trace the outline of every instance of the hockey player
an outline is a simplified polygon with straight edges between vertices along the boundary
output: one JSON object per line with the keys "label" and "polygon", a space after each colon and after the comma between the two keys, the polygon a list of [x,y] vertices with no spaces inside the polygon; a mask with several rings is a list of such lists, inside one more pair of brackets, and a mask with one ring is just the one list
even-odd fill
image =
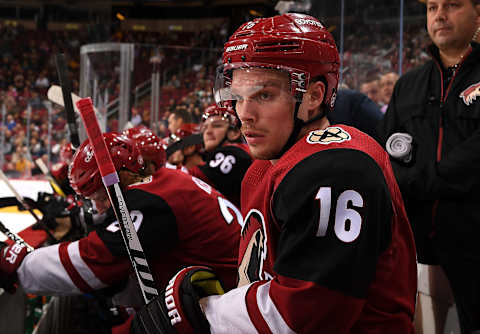
{"label": "hockey player", "polygon": [[252,162],[247,145],[242,142],[240,129],[236,119],[227,108],[218,106],[214,104],[206,108],[202,116],[202,124],[201,129],[205,153],[205,163],[189,169],[190,174],[206,182],[218,190],[228,199],[237,206],[240,207],[240,188],[243,177]]}
{"label": "hockey player", "polygon": [[123,131],[123,134],[132,139],[136,142],[138,148],[144,160],[146,166],[145,169],[145,173],[148,175],[155,173],[159,169],[165,165],[166,161],[166,154],[163,148],[162,144],[162,140],[157,136],[149,129],[145,127],[135,127]]}
{"label": "hockey player", "polygon": [[70,186],[68,179],[68,169],[73,157],[74,150],[71,143],[66,143],[61,146],[59,155],[60,161],[53,165],[51,169],[51,173],[54,179],[59,186],[61,191],[58,190],[56,185],[52,183],[52,187],[56,194],[60,192],[62,196],[67,195],[72,195],[75,193]]}
{"label": "hockey player", "polygon": [[168,157],[175,155],[180,151],[181,153],[178,157],[182,157],[181,166],[188,170],[194,167],[205,163],[202,154],[203,147],[202,146],[202,135],[198,131],[196,124],[183,124],[176,132],[170,135],[170,143],[166,151]]}
{"label": "hockey player", "polygon": [[205,283],[216,283],[216,271],[203,267],[186,267],[171,279],[164,294],[138,312],[132,326],[134,333],[320,333],[413,333],[413,320],[416,291],[415,246],[400,193],[392,172],[388,156],[372,138],[354,128],[342,125],[330,126],[325,114],[333,109],[338,81],[339,57],[333,38],[323,24],[311,16],[290,13],[245,23],[232,35],[224,47],[223,68],[219,69],[215,95],[220,103],[232,103],[242,124],[242,132],[255,159],[244,178],[241,191],[242,212],[245,218],[240,244],[239,261],[239,287],[221,295]]}
{"label": "hockey player", "polygon": [[[177,171],[161,168],[153,175],[145,175],[143,159],[133,141],[125,136],[111,133],[103,135],[120,178],[122,187],[126,192],[126,201],[150,266],[153,276],[158,288],[165,286],[171,276],[181,268],[187,265],[207,263],[216,269],[228,288],[236,284],[236,265],[241,215],[235,207],[202,181]],[[74,157],[69,175],[72,186],[78,194],[93,199],[98,210],[107,212],[105,228],[94,231],[78,241],[41,248],[27,254],[22,246],[16,245],[3,248],[0,253],[0,282],[3,288],[10,289],[17,279],[27,293],[55,295],[78,294],[89,292],[122,283],[132,270],[117,223],[108,204],[108,200],[90,144],[87,139],[80,147]]]}

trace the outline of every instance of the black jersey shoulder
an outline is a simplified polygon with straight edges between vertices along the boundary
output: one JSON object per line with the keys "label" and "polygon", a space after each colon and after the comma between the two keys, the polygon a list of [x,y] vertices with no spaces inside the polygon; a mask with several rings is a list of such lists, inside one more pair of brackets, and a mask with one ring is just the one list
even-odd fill
{"label": "black jersey shoulder", "polygon": [[[368,286],[375,276],[376,265],[378,257],[391,243],[391,220],[393,212],[390,193],[382,171],[373,158],[359,150],[342,148],[319,151],[298,162],[283,178],[273,194],[272,210],[275,219],[281,230],[280,235],[275,270],[283,275],[316,283],[356,297],[364,297],[368,290]],[[353,241],[348,239],[355,227],[360,231]]]}
{"label": "black jersey shoulder", "polygon": [[210,180],[211,185],[227,197],[238,196],[240,193],[241,182],[246,172],[252,163],[252,159],[249,154],[239,147],[233,146],[221,146],[206,156],[206,164],[199,166],[200,171]]}
{"label": "black jersey shoulder", "polygon": [[[178,240],[178,234],[176,222],[176,218],[171,208],[164,199],[157,195],[135,188],[126,192],[125,196],[127,205],[134,225],[141,225],[136,228],[139,239],[145,252],[160,250],[167,250],[175,245]],[[106,219],[105,228],[97,230],[99,236],[114,255],[127,255],[125,247],[120,230],[114,226],[116,219],[112,211]]]}

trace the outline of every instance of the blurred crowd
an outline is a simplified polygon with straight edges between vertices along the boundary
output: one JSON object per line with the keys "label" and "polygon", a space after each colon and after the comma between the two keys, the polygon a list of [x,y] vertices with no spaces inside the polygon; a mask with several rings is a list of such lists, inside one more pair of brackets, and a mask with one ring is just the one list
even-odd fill
{"label": "blurred crowd", "polygon": [[[12,177],[35,177],[40,174],[33,161],[41,157],[50,166],[58,161],[60,148],[66,142],[67,130],[63,109],[56,105],[47,103],[46,93],[51,84],[58,83],[54,55],[60,52],[65,53],[74,92],[79,93],[80,63],[80,47],[90,42],[87,31],[29,31],[19,25],[0,27],[2,38],[0,42],[1,57],[0,62],[0,112],[1,122],[0,150],[3,146],[3,170]],[[135,61],[134,84],[138,85],[149,80],[152,70],[152,59],[157,59],[160,64],[162,74],[158,130],[160,136],[168,136],[168,118],[175,110],[186,110],[192,117],[193,123],[198,123],[204,109],[213,102],[212,90],[215,77],[215,70],[227,33],[226,22],[224,28],[208,31],[191,33],[185,32],[158,33],[148,32],[114,32],[108,41],[143,44],[149,47],[135,49]],[[344,68],[342,87],[359,90],[367,95],[385,111],[395,83],[398,78],[398,27],[393,24],[387,25],[383,24],[375,25],[355,22],[350,30],[363,32],[346,34],[343,64]],[[430,41],[421,24],[409,24],[404,33],[403,62],[402,68],[403,72],[423,63],[428,57],[425,49]],[[132,105],[130,123],[134,126],[141,124],[150,126],[151,101],[148,95],[134,100]],[[108,94],[108,104],[118,98],[120,90],[119,77],[103,64],[105,80],[99,80],[99,90]],[[107,121],[107,130],[118,130],[118,118],[116,114]]]}

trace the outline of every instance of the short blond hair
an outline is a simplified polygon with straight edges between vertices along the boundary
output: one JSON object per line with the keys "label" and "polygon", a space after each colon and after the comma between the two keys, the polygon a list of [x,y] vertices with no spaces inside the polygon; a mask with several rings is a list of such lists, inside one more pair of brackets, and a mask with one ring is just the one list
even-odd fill
{"label": "short blond hair", "polygon": [[[474,4],[474,6],[480,4],[480,0],[470,0],[473,6]],[[427,0],[417,0],[420,2],[426,4]]]}

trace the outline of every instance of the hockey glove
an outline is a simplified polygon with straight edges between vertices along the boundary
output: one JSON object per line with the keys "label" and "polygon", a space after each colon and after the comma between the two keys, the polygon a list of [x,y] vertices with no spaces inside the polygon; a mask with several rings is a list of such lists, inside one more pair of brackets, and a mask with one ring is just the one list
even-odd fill
{"label": "hockey glove", "polygon": [[27,249],[25,245],[14,243],[10,245],[0,242],[0,287],[6,291],[13,294],[16,290],[17,276],[17,270],[27,253]]}
{"label": "hockey glove", "polygon": [[209,267],[193,266],[182,269],[172,278],[164,291],[155,299],[141,309],[136,315],[132,323],[131,330],[131,334],[164,334],[183,333],[210,333],[210,326],[199,304],[199,299],[207,296],[223,294],[224,292],[220,282],[213,271]]}

